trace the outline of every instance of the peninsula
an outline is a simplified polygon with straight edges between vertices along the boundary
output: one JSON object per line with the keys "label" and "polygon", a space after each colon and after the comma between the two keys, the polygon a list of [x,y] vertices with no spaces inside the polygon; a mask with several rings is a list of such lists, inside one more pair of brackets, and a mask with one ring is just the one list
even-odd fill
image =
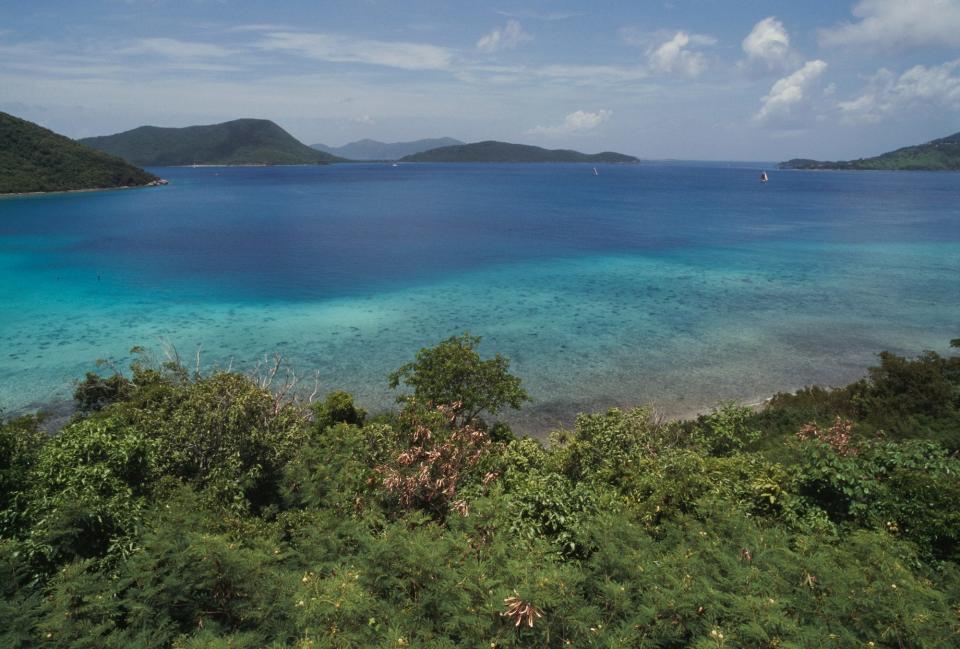
{"label": "peninsula", "polygon": [[471,163],[638,163],[639,158],[615,152],[605,152],[594,154],[586,154],[572,150],[551,150],[535,146],[495,141],[484,141],[475,143],[441,147],[401,158],[401,162]]}
{"label": "peninsula", "polygon": [[806,159],[793,159],[779,164],[780,169],[831,170],[902,170],[953,171],[960,170],[960,132],[951,135],[922,144],[901,148],[875,157],[858,159],[849,161],[821,161]]}
{"label": "peninsula", "polygon": [[33,193],[143,186],[160,182],[157,177],[118,158],[90,148],[31,122],[0,111],[0,194]]}
{"label": "peninsula", "polygon": [[322,164],[343,161],[337,157],[308,147],[272,121],[260,119],[238,119],[218,124],[173,128],[142,126],[129,131],[107,136],[86,138],[79,141],[88,146],[122,158],[134,164],[145,166],[214,165],[253,165]]}

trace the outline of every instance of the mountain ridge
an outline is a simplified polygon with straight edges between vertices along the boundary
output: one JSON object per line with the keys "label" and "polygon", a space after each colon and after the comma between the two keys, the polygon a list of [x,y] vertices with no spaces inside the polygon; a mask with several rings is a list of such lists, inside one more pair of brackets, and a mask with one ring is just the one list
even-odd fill
{"label": "mountain ridge", "polygon": [[311,145],[311,148],[350,160],[398,160],[406,156],[445,146],[464,144],[462,141],[448,137],[428,138],[410,141],[389,143],[367,138],[348,143],[340,147],[331,147],[320,143]]}
{"label": "mountain ridge", "polygon": [[81,139],[81,143],[142,166],[172,166],[198,164],[240,165],[245,164],[310,164],[340,162],[340,158],[311,148],[299,141],[271,120],[242,118],[217,124],[176,127],[143,126],[116,134]]}

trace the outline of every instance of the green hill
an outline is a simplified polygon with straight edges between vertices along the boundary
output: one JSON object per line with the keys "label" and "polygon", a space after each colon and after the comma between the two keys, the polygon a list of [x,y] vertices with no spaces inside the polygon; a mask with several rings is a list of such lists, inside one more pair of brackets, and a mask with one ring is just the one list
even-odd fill
{"label": "green hill", "polygon": [[123,158],[135,164],[146,166],[169,166],[198,164],[235,165],[246,164],[310,164],[336,162],[339,158],[304,145],[272,121],[257,119],[239,119],[219,124],[172,128],[145,126],[113,135],[81,139],[83,144]]}
{"label": "green hill", "polygon": [[402,162],[437,162],[450,163],[454,162],[515,163],[633,163],[640,161],[635,157],[613,152],[604,152],[596,154],[586,154],[571,150],[550,150],[535,146],[493,141],[485,141],[476,143],[441,147],[401,158]]}
{"label": "green hill", "polygon": [[158,178],[115,157],[89,148],[31,122],[0,112],[0,194],[109,188],[146,185]]}
{"label": "green hill", "polygon": [[909,170],[954,171],[960,170],[960,132],[924,144],[906,147],[874,157],[847,161],[820,161],[805,159],[793,159],[778,165],[782,169],[849,170]]}

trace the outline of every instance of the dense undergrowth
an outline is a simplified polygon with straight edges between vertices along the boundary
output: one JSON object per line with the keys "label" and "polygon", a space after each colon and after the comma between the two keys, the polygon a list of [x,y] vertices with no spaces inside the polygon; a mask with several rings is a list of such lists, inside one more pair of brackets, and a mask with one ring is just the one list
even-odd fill
{"label": "dense undergrowth", "polygon": [[644,408],[580,415],[574,430],[555,432],[546,446],[490,422],[505,407],[519,407],[528,398],[504,358],[479,359],[476,339],[465,335],[424,350],[389,379],[406,389],[397,412],[370,417],[341,391],[309,406],[285,399],[255,379],[235,373],[192,374],[178,363],[134,363],[131,375],[88,375],[75,392],[80,413],[53,437],[40,433],[38,416],[5,420],[0,429],[0,647],[696,647],[954,647],[960,645],[960,459],[960,358],[929,353],[911,360],[884,353],[867,378],[844,388],[778,395],[758,413],[731,403],[693,421],[661,422]]}

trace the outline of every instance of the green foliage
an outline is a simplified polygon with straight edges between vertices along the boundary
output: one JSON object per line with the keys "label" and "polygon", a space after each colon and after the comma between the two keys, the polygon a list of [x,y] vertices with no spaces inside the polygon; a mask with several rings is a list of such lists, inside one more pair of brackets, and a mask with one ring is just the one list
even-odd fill
{"label": "green foliage", "polygon": [[826,162],[804,159],[795,159],[781,164],[780,168],[806,169],[892,170],[916,170],[939,171],[960,170],[960,132],[950,136],[934,140],[924,144],[905,147],[870,158],[836,162]]}
{"label": "green foliage", "polygon": [[316,428],[321,431],[340,423],[363,427],[367,412],[354,404],[352,395],[343,391],[335,391],[328,394],[323,401],[313,405],[313,415]]}
{"label": "green foliage", "polygon": [[614,407],[605,413],[583,414],[578,415],[574,433],[557,432],[551,439],[564,474],[572,480],[590,479],[616,485],[633,472],[636,465],[645,455],[655,455],[679,442],[682,433],[675,426],[656,424],[651,418],[650,408],[638,408],[625,412]]}
{"label": "green foliage", "polygon": [[160,471],[209,489],[219,498],[241,508],[251,505],[261,507],[275,501],[279,478],[286,463],[300,447],[305,437],[304,414],[294,406],[277,402],[276,397],[243,375],[218,372],[209,377],[201,378],[176,391],[174,398],[161,409],[135,410],[129,413],[150,427],[158,442]]}
{"label": "green foliage", "polygon": [[87,372],[84,381],[78,383],[74,391],[73,397],[77,405],[78,410],[83,413],[88,413],[100,410],[110,404],[131,399],[136,385],[119,373],[115,373],[107,377],[103,377],[99,374],[94,372]]}
{"label": "green foliage", "polygon": [[850,526],[883,529],[914,542],[923,556],[956,560],[960,547],[960,516],[952,504],[960,493],[960,460],[947,454],[938,444],[916,440],[901,442],[874,441],[863,443],[854,454],[841,455],[825,443],[811,440],[802,443],[801,463],[794,467],[791,490],[813,503],[836,523]]}
{"label": "green foliage", "polygon": [[124,132],[106,136],[80,139],[82,144],[143,166],[161,166],[203,164],[303,164],[341,161],[337,157],[310,148],[300,142],[272,121],[259,119],[239,119],[219,124],[172,128],[143,126]]}
{"label": "green foliage", "polygon": [[765,411],[755,418],[755,422],[763,427],[768,437],[794,433],[803,423],[816,422],[824,424],[838,416],[858,422],[854,432],[860,437],[869,438],[880,432],[894,439],[922,438],[937,441],[951,450],[960,450],[960,356],[942,356],[934,352],[927,352],[911,359],[883,352],[878,366],[870,368],[868,378],[842,388],[828,389],[813,387],[803,389],[794,394],[778,394],[769,403]]}
{"label": "green foliage", "polygon": [[0,194],[107,188],[144,185],[156,179],[153,175],[130,165],[119,158],[92,149],[25,120],[0,112]]}
{"label": "green foliage", "polygon": [[0,537],[14,521],[2,518],[3,512],[13,512],[20,508],[18,502],[22,500],[22,494],[30,485],[30,472],[36,463],[47,436],[39,429],[43,416],[29,415],[4,421],[0,420]]}
{"label": "green foliage", "polygon": [[711,455],[723,456],[743,450],[760,439],[762,433],[752,426],[752,411],[749,407],[741,406],[734,402],[724,402],[708,415],[701,415],[697,420],[693,435],[695,442],[701,445]]}
{"label": "green foliage", "polygon": [[0,522],[0,647],[247,647],[346,648],[453,647],[693,647],[698,649],[800,647],[942,648],[960,645],[956,611],[960,609],[960,458],[923,432],[877,437],[876,422],[927,421],[945,428],[957,420],[955,397],[957,360],[929,355],[909,360],[886,356],[868,379],[846,388],[780,395],[760,414],[730,403],[692,422],[659,423],[646,408],[580,415],[573,430],[554,433],[548,446],[485,425],[443,401],[465,395],[475,403],[509,405],[507,364],[480,360],[473,350],[477,339],[462,336],[425,351],[393,378],[413,380],[403,411],[369,420],[348,394],[336,391],[311,409],[284,401],[244,376],[222,372],[200,377],[175,362],[154,367],[141,358],[127,383],[91,378],[85,400],[92,406],[48,440],[33,417],[0,424]]}
{"label": "green foliage", "polygon": [[30,487],[23,517],[33,523],[26,536],[28,554],[39,567],[50,568],[75,558],[97,558],[109,554],[124,555],[133,549],[143,510],[157,475],[157,444],[148,434],[115,418],[97,418],[73,422],[42,447],[30,476]]}
{"label": "green foliage", "polygon": [[[506,407],[517,408],[530,399],[521,386],[521,380],[508,372],[509,360],[497,354],[494,358],[483,361],[475,350],[481,339],[466,333],[458,337],[452,337],[431,348],[423,348],[417,354],[415,361],[403,366],[389,376],[390,388],[397,388],[401,382],[415,390],[411,398],[422,404],[447,405],[459,404],[460,414],[458,418],[461,423],[471,422],[483,412],[495,415]],[[411,399],[409,395],[398,398],[402,403]]]}

